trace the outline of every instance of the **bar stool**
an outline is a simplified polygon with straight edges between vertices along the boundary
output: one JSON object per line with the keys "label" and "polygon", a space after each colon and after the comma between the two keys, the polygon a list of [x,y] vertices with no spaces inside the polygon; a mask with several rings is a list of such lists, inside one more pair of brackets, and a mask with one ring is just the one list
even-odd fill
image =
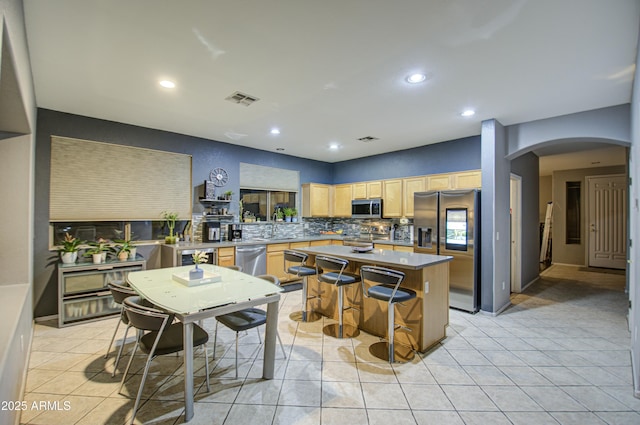
{"label": "bar stool", "polygon": [[[366,297],[388,302],[388,342],[383,341],[372,344],[369,348],[369,352],[376,357],[393,363],[397,360],[400,362],[410,361],[416,355],[411,347],[399,346],[395,346],[394,341],[394,337],[395,329],[400,327],[395,325],[395,305],[416,298],[417,295],[415,291],[408,289],[399,287],[404,279],[405,274],[399,271],[375,266],[361,266],[360,271],[363,292]],[[378,284],[373,286],[366,290],[365,288],[365,279]],[[409,328],[403,327],[404,329],[409,330]]]}
{"label": "bar stool", "polygon": [[285,250],[284,253],[284,266],[285,272],[289,275],[294,275],[302,280],[302,309],[303,310],[291,313],[289,317],[294,321],[305,322],[314,322],[320,319],[321,315],[313,311],[307,311],[307,303],[309,299],[319,298],[318,296],[308,297],[308,290],[307,277],[318,274],[316,268],[307,266],[306,263],[308,255],[299,251]]}
{"label": "bar stool", "polygon": [[[318,280],[321,282],[332,284],[338,288],[338,297],[339,323],[327,325],[323,329],[324,334],[337,338],[350,338],[359,335],[359,329],[350,325],[344,325],[343,321],[344,301],[344,286],[354,284],[361,280],[360,276],[356,274],[348,273],[344,271],[349,264],[349,261],[344,259],[325,256],[316,256],[316,271],[318,275]],[[351,306],[347,308],[355,308]]]}

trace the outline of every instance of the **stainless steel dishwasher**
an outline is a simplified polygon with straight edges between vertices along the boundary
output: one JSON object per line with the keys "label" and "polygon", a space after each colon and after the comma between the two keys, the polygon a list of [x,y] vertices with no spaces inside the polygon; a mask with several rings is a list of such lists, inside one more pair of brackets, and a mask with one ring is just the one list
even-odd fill
{"label": "stainless steel dishwasher", "polygon": [[241,266],[243,272],[256,276],[257,275],[266,274],[266,245],[241,245],[236,247],[236,265]]}

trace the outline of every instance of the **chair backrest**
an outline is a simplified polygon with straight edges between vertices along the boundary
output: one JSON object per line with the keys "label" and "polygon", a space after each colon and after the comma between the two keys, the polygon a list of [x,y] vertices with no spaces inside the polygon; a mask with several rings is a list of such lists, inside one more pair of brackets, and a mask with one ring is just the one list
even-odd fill
{"label": "chair backrest", "polygon": [[404,273],[397,270],[376,266],[369,266],[365,265],[360,267],[361,282],[363,293],[368,297],[368,293],[365,288],[365,279],[378,285],[389,285],[394,286],[391,297],[393,299],[400,285],[404,279],[405,275]]}
{"label": "chair backrest", "polygon": [[342,274],[346,268],[349,264],[349,260],[334,257],[324,256],[316,256],[315,262],[317,274],[320,275],[321,273],[332,272],[338,272],[338,278],[342,277]]}
{"label": "chair backrest", "polygon": [[223,266],[226,268],[237,271],[241,272],[242,271],[242,267],[238,265],[231,265],[227,266]]}
{"label": "chair backrest", "polygon": [[110,290],[115,303],[122,304],[125,299],[131,296],[137,296],[137,292],[130,287],[119,284],[114,283],[109,281],[108,286],[109,290]]}
{"label": "chair backrest", "polygon": [[161,331],[173,321],[173,315],[158,309],[146,306],[139,296],[130,296],[124,300],[123,305],[124,310],[127,315],[130,324],[137,329],[145,331]]}
{"label": "chair backrest", "polygon": [[[304,266],[308,257],[309,256],[305,253],[299,252],[300,251],[285,250],[284,252],[284,256],[285,266],[287,262],[299,264],[303,266]],[[286,270],[286,265],[285,268]]]}
{"label": "chair backrest", "polygon": [[280,286],[280,281],[276,276],[268,274],[264,274],[262,275],[258,275],[255,277],[269,281],[274,284],[278,286]]}

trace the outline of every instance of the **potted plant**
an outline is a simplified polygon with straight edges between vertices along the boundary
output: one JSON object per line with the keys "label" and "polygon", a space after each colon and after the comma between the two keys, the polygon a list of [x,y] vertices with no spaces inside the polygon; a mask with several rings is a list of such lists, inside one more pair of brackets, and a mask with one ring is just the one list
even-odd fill
{"label": "potted plant", "polygon": [[292,222],[297,222],[298,220],[297,213],[298,215],[298,213],[296,208],[291,208],[292,210]]}
{"label": "potted plant", "polygon": [[79,246],[83,244],[84,242],[72,236],[67,232],[63,241],[62,242],[62,247],[57,250],[60,252],[61,260],[64,264],[71,264],[76,262],[79,249]]}
{"label": "potted plant", "polygon": [[134,241],[125,239],[126,240],[115,240],[115,241],[118,245],[116,251],[117,256],[122,250],[122,248],[125,248],[127,253],[129,254],[129,258],[131,259],[135,259],[137,252],[137,248],[135,245]]}
{"label": "potted plant", "polygon": [[225,200],[230,200],[233,194],[233,191],[229,190],[225,192],[224,192],[223,196]]}
{"label": "potted plant", "polygon": [[169,232],[169,236],[165,236],[165,243],[170,244],[174,244],[177,242],[177,238],[174,236],[174,232],[176,221],[178,218],[178,213],[163,211],[163,217],[166,221]]}
{"label": "potted plant", "polygon": [[126,261],[130,256],[132,249],[134,248],[130,240],[113,240],[118,244],[115,249],[117,258],[121,261]]}
{"label": "potted plant", "polygon": [[276,217],[276,221],[283,221],[283,218],[284,214],[282,210],[283,209],[277,208],[275,214]]}
{"label": "potted plant", "polygon": [[84,255],[93,257],[93,263],[97,264],[106,262],[107,251],[111,250],[107,240],[101,238],[97,241],[93,242],[87,242],[91,247],[86,251]]}
{"label": "potted plant", "polygon": [[203,279],[204,275],[204,271],[197,266],[208,261],[208,256],[206,252],[196,250],[192,255],[193,262],[196,268],[189,270],[189,280]]}
{"label": "potted plant", "polygon": [[286,208],[283,208],[283,213],[285,217],[285,221],[287,222],[291,222],[293,213],[293,208],[288,207],[284,207]]}

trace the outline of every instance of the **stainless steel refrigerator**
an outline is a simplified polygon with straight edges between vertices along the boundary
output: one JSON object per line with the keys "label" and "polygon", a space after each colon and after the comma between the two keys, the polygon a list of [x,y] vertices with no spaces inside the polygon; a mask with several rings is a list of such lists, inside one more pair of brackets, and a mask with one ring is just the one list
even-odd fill
{"label": "stainless steel refrigerator", "polygon": [[469,190],[435,191],[414,193],[414,252],[453,256],[453,260],[450,263],[450,294],[449,299],[450,307],[474,313],[478,311],[480,303],[480,190]]}

